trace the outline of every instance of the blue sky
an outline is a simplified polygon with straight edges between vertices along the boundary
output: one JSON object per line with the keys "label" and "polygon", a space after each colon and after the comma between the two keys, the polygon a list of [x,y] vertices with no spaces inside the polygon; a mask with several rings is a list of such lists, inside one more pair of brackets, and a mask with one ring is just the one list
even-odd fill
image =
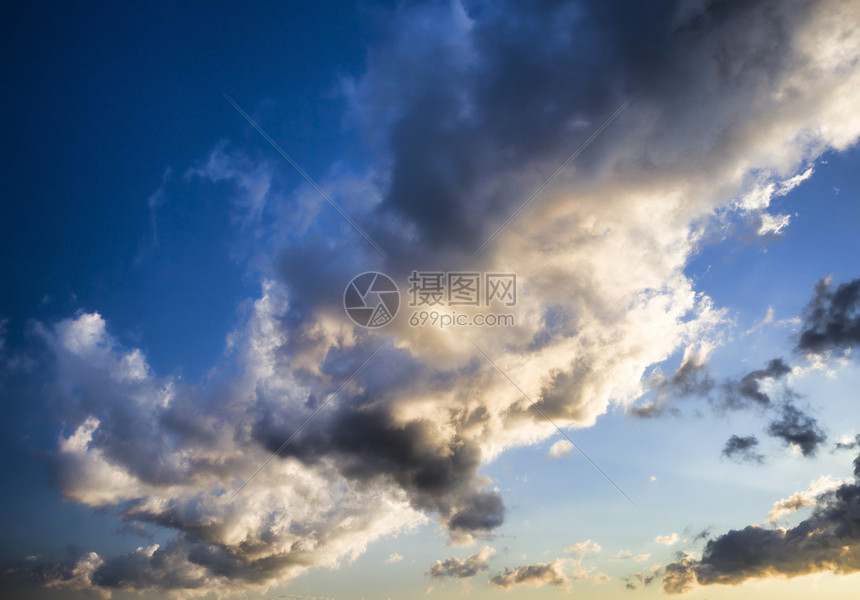
{"label": "blue sky", "polygon": [[[41,4],[5,9],[5,108],[4,193],[0,211],[0,397],[3,403],[2,585],[10,597],[482,598],[659,596],[728,597],[743,588],[764,597],[853,597],[859,575],[858,406],[860,159],[855,108],[860,92],[860,36],[849,26],[860,14],[858,2],[666,2],[650,4],[579,2],[538,5],[472,2],[118,6]],[[428,307],[449,314],[505,313],[514,327],[416,327],[407,292],[410,272],[516,273],[516,305]],[[344,288],[366,270],[387,273],[400,288],[400,311],[384,328],[358,327],[343,310]],[[257,126],[306,172],[305,177],[257,130]]]}

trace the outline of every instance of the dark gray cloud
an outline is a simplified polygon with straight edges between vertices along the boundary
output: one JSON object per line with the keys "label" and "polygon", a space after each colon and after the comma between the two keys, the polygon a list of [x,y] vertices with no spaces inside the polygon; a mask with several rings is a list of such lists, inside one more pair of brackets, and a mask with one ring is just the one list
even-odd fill
{"label": "dark gray cloud", "polygon": [[650,378],[649,385],[655,397],[646,403],[634,406],[628,411],[633,417],[650,418],[680,413],[674,402],[691,397],[705,398],[719,410],[737,410],[752,407],[769,407],[774,401],[762,388],[762,382],[769,379],[779,381],[792,371],[782,358],[773,358],[763,368],[750,371],[738,379],[726,379],[719,383],[711,375],[706,363],[686,359],[670,378],[659,374]]}
{"label": "dark gray cloud", "polygon": [[791,403],[784,403],[780,408],[780,417],[769,424],[767,431],[769,435],[782,439],[787,444],[792,444],[799,447],[804,456],[809,456],[814,454],[819,446],[826,441],[826,434],[818,425],[817,420],[799,409]]}
{"label": "dark gray cloud", "polygon": [[860,305],[860,278],[841,284],[834,290],[830,278],[824,278],[815,285],[815,295],[804,311],[803,328],[796,346],[799,351],[820,353],[831,350],[848,349],[860,343],[860,315],[857,310]]}
{"label": "dark gray cloud", "polygon": [[[820,496],[812,514],[793,528],[786,530],[748,526],[740,530],[732,530],[707,542],[700,560],[683,558],[666,566],[663,582],[663,590],[670,594],[686,592],[694,585],[738,584],[750,578],[769,577],[776,574],[792,577],[818,572],[852,573],[860,571],[860,484],[850,482]],[[860,480],[860,455],[854,460],[854,476]]]}
{"label": "dark gray cloud", "polygon": [[562,571],[559,561],[548,563],[541,563],[523,566],[513,569],[506,568],[503,573],[491,577],[489,581],[490,585],[503,589],[509,589],[521,585],[541,586],[545,584],[549,584],[558,587],[564,586],[569,580]]}
{"label": "dark gray cloud", "polygon": [[[376,398],[363,396],[354,398],[345,398],[340,410],[313,422],[297,441],[282,451],[281,457],[295,457],[311,466],[323,459],[334,459],[340,474],[349,479],[366,483],[382,480],[391,480],[408,493],[416,509],[437,512],[452,529],[466,531],[489,531],[501,525],[504,519],[505,507],[498,492],[479,489],[477,479],[481,458],[481,450],[469,440],[455,437],[441,444],[436,441],[437,435],[431,422],[417,421],[405,424],[397,424],[389,411],[376,405]],[[272,421],[273,414],[267,414],[256,423],[254,437],[272,452],[276,451],[298,426],[293,422],[284,427]]]}
{"label": "dark gray cloud", "polygon": [[763,455],[759,454],[755,450],[759,443],[758,439],[754,435],[740,437],[736,435],[732,435],[725,445],[722,451],[722,455],[737,461],[755,462],[762,463],[764,458]]}
{"label": "dark gray cloud", "polygon": [[766,379],[780,380],[792,370],[781,358],[776,358],[769,361],[765,368],[752,371],[743,376],[740,380],[727,382],[724,386],[725,395],[724,399],[726,407],[733,408],[742,407],[748,405],[750,401],[757,405],[764,406],[771,404],[772,400],[761,388],[761,381]]}
{"label": "dark gray cloud", "polygon": [[492,548],[485,546],[478,552],[464,559],[453,557],[440,561],[437,560],[433,566],[428,570],[427,574],[435,579],[448,578],[467,578],[486,571],[487,569],[487,562],[494,552]]}
{"label": "dark gray cloud", "polygon": [[[659,392],[655,400],[633,408],[629,411],[634,417],[643,418],[658,417],[678,410],[672,403],[674,397],[683,397],[689,394],[706,396],[712,405],[721,411],[759,408],[777,415],[768,423],[766,434],[799,447],[804,456],[812,456],[820,445],[826,441],[827,437],[815,418],[798,408],[794,402],[798,395],[783,381],[780,391],[781,402],[777,402],[761,387],[764,380],[777,381],[783,380],[791,371],[791,367],[781,358],[774,358],[768,362],[764,368],[753,370],[737,380],[727,380],[719,387],[715,386],[703,364],[688,368],[685,363],[672,378],[660,378],[653,384]],[[763,462],[764,456],[754,450],[760,443],[755,436],[740,437],[733,434],[722,450],[722,455],[736,460],[750,462]],[[717,390],[717,395],[709,395],[712,390]]]}
{"label": "dark gray cloud", "polygon": [[[93,555],[80,547],[72,545],[65,548],[62,554],[50,557],[40,556],[30,556],[26,558],[5,562],[0,570],[0,583],[8,590],[28,582],[43,584],[56,582],[57,587],[71,587],[78,583],[86,583],[76,574],[75,570],[81,563],[91,559]],[[91,564],[94,569],[100,562],[96,561]]]}

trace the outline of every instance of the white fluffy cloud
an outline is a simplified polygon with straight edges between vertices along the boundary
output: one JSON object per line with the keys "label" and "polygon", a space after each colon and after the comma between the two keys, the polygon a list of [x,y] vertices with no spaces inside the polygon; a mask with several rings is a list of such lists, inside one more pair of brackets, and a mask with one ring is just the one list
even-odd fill
{"label": "white fluffy cloud", "polygon": [[573,444],[566,440],[558,440],[551,446],[547,454],[548,457],[553,458],[560,458],[569,455],[573,448]]}

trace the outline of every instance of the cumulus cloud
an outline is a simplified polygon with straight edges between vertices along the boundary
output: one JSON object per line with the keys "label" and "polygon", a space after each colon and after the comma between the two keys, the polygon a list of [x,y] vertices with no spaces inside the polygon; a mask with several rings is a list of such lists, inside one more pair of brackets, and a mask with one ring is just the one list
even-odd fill
{"label": "cumulus cloud", "polygon": [[754,436],[742,436],[732,435],[722,450],[722,455],[738,461],[755,462],[761,463],[765,457],[755,451],[755,447],[758,446],[758,439]]}
{"label": "cumulus cloud", "polygon": [[[52,589],[68,592],[85,590],[93,591],[93,575],[103,564],[102,559],[95,552],[88,552],[78,546],[68,546],[60,557],[51,558],[32,555],[5,565],[0,578],[6,590],[10,592],[21,589],[28,583],[36,583]],[[97,597],[110,597],[110,592],[96,589]]]}
{"label": "cumulus cloud", "polygon": [[557,459],[569,455],[573,448],[573,444],[567,440],[559,440],[551,445],[546,457]]}
{"label": "cumulus cloud", "polygon": [[437,560],[436,562],[427,572],[432,578],[437,579],[449,577],[456,578],[467,578],[486,571],[487,569],[487,561],[495,554],[495,550],[489,546],[484,546],[480,551],[464,559],[453,557],[441,561]]}
{"label": "cumulus cloud", "polygon": [[753,407],[766,408],[773,406],[775,392],[781,392],[783,396],[791,395],[788,386],[784,384],[781,390],[776,388],[777,383],[784,381],[793,369],[780,358],[771,359],[763,368],[753,370],[736,379],[727,379],[718,383],[709,372],[706,361],[710,348],[687,347],[680,367],[669,378],[658,370],[649,378],[649,389],[655,393],[655,397],[643,403],[631,406],[628,412],[634,417],[651,418],[680,412],[673,404],[677,400],[692,397],[706,398],[718,411],[737,410]]}
{"label": "cumulus cloud", "polygon": [[[299,383],[277,374],[275,353],[280,335],[273,325],[283,307],[274,288],[270,286],[255,304],[243,340],[236,349],[246,360],[247,370],[237,379],[212,383],[212,387],[188,388],[176,379],[154,377],[141,351],[124,347],[108,332],[105,320],[98,313],[84,313],[51,326],[36,326],[36,333],[53,357],[51,369],[40,373],[53,402],[62,407],[69,429],[60,436],[49,469],[66,499],[95,507],[110,508],[128,524],[155,525],[175,530],[171,541],[110,558],[83,552],[74,567],[46,569],[45,585],[54,585],[49,573],[56,573],[56,586],[67,580],[104,592],[121,589],[187,592],[218,589],[225,593],[256,586],[262,590],[274,582],[298,575],[313,566],[336,566],[341,559],[358,556],[374,538],[410,529],[426,518],[413,506],[406,491],[392,481],[362,482],[330,463],[307,465],[296,459],[276,460],[234,499],[228,494],[268,458],[269,450],[249,443],[261,396],[276,394],[284,401],[299,392],[290,408],[298,421],[310,412]],[[75,569],[88,577],[65,575]],[[317,392],[325,396],[333,392],[324,388]]]}
{"label": "cumulus cloud", "polygon": [[503,589],[509,589],[522,585],[529,585],[535,587],[540,587],[547,584],[559,587],[566,585],[570,580],[563,572],[561,561],[557,560],[549,563],[540,563],[522,566],[514,569],[507,569],[501,574],[491,577],[489,581],[490,585]]}
{"label": "cumulus cloud", "polygon": [[573,564],[580,565],[587,554],[592,553],[596,554],[601,552],[601,546],[597,543],[589,539],[585,541],[574,544],[566,548],[564,552],[571,555]]}
{"label": "cumulus cloud", "polygon": [[787,445],[799,448],[804,456],[809,456],[814,454],[819,446],[826,441],[826,435],[818,425],[816,419],[800,410],[794,404],[786,403],[780,407],[780,417],[769,424],[767,431],[769,435],[782,439]]}
{"label": "cumulus cloud", "polygon": [[[627,408],[644,394],[643,375],[684,347],[705,347],[725,317],[683,272],[688,260],[723,211],[762,214],[776,194],[828,149],[845,150],[860,134],[856,8],[851,2],[776,2],[716,4],[589,3],[546,7],[517,3],[403,5],[392,11],[388,38],[370,48],[364,72],[343,82],[349,125],[366,134],[368,170],[331,169],[322,183],[394,258],[388,262],[306,186],[279,190],[270,168],[220,144],[187,173],[186,179],[234,185],[238,228],[255,243],[248,260],[263,289],[230,337],[224,363],[212,380],[194,386],[153,372],[142,351],[120,345],[97,312],[37,327],[46,356],[34,378],[46,402],[64,417],[50,471],[66,499],[114,512],[127,522],[168,528],[175,536],[165,544],[102,559],[87,580],[93,588],[228,593],[250,586],[268,587],[320,566],[333,567],[362,553],[370,542],[434,518],[459,542],[490,534],[504,522],[504,500],[479,469],[508,448],[545,441],[558,432],[460,336],[398,320],[379,334],[353,326],[342,312],[343,287],[355,274],[378,268],[403,283],[412,269],[478,269],[517,273],[524,293],[512,310],[518,327],[469,331],[506,373],[562,427],[589,427],[614,404]],[[473,261],[468,258],[633,94],[637,97],[569,167]],[[507,571],[491,580],[499,588],[526,583],[564,585],[559,561]],[[306,422],[300,434],[233,499],[232,494]],[[682,386],[701,365],[691,356],[675,382]],[[738,203],[773,182],[773,193]],[[789,419],[777,431],[797,438]],[[350,377],[382,347],[360,377]],[[839,303],[822,318],[839,318]]]}
{"label": "cumulus cloud", "polygon": [[805,310],[801,333],[796,348],[803,352],[821,354],[834,350],[850,348],[860,343],[860,315],[857,310],[860,305],[860,278],[841,284],[833,290],[832,279],[826,276],[815,285],[815,295]]}
{"label": "cumulus cloud", "polygon": [[654,540],[656,543],[663,544],[669,546],[673,545],[678,542],[680,538],[677,533],[671,533],[670,535],[664,536],[656,536]]}
{"label": "cumulus cloud", "polygon": [[[769,518],[780,518],[784,513],[805,506],[813,506],[812,514],[791,529],[768,529],[753,524],[739,530],[732,530],[708,541],[700,559],[685,557],[666,566],[662,588],[668,593],[683,593],[698,585],[726,584],[735,585],[752,578],[760,578],[780,575],[791,577],[820,572],[853,573],[860,571],[860,486],[853,482],[840,483],[826,478],[812,483],[808,490],[776,504]],[[854,462],[854,478],[860,478],[860,456]]]}

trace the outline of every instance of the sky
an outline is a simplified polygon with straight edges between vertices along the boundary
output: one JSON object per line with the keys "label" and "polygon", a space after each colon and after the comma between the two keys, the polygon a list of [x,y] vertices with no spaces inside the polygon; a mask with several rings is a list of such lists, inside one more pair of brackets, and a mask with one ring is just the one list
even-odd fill
{"label": "sky", "polygon": [[3,8],[3,193],[0,205],[0,466],[0,586],[8,599],[245,598],[249,599],[588,598],[854,598],[860,581],[860,267],[860,33],[858,0],[459,2],[190,3],[31,3]]}

